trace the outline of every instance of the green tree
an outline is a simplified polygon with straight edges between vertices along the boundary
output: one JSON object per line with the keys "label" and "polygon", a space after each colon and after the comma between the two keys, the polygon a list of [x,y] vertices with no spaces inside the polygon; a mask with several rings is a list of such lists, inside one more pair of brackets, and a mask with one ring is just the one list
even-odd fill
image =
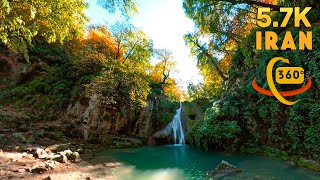
{"label": "green tree", "polygon": [[[262,29],[254,26],[250,28],[250,22],[254,22],[255,16],[245,19],[246,16],[238,16],[244,18],[246,25],[241,33],[234,31],[240,37],[238,42],[231,39],[223,44],[216,43],[215,39],[210,36],[218,32],[212,31],[209,24],[213,25],[215,19],[211,19],[204,14],[200,15],[204,9],[199,7],[206,4],[212,8],[219,7],[215,5],[227,4],[235,6],[243,2],[243,8],[247,7],[246,13],[250,14],[256,7],[263,6],[271,6],[276,9],[279,6],[301,7],[308,6],[316,7],[320,4],[314,0],[298,1],[281,0],[278,5],[267,5],[269,1],[229,1],[187,0],[184,2],[193,2],[194,6],[199,8],[192,13],[199,18],[204,20],[196,20],[202,27],[198,27],[198,31],[191,36],[200,41],[207,51],[213,54],[217,52],[222,52],[222,57],[218,62],[220,68],[224,59],[229,59],[233,60],[229,64],[230,70],[224,71],[228,76],[228,80],[221,89],[220,100],[215,102],[213,106],[206,111],[204,118],[197,122],[191,129],[188,136],[191,144],[201,147],[232,149],[236,149],[242,146],[245,148],[253,148],[263,151],[268,147],[278,149],[290,155],[297,155],[316,160],[320,160],[319,149],[319,104],[319,68],[318,61],[320,57],[318,48],[315,48],[311,51],[269,51],[265,50],[257,51],[254,46],[255,42],[255,32]],[[276,56],[283,57],[290,59],[290,66],[304,67],[304,71],[312,80],[312,87],[306,92],[297,96],[288,98],[302,100],[294,106],[286,106],[282,104],[274,98],[265,96],[258,93],[252,88],[252,79],[257,77],[259,86],[267,89],[268,85],[266,81],[266,67],[271,58]],[[313,35],[313,46],[319,47],[319,38],[316,38],[320,32],[319,23],[319,8],[313,8],[307,15],[308,20],[312,23],[312,28],[301,27],[296,29],[291,21],[286,28],[280,28],[268,27],[263,30],[277,32],[279,39],[283,39],[287,31],[292,32],[293,38],[298,39],[299,31],[312,31]],[[278,91],[285,91],[295,89],[303,85],[295,85],[289,86],[277,85]],[[274,21],[282,21],[284,13],[275,13],[270,15]],[[226,14],[221,10],[220,17],[224,17],[232,20],[233,16],[226,10]],[[202,73],[213,68],[202,68]],[[240,13],[234,7],[234,14]],[[204,79],[210,81],[216,80],[213,78]],[[211,46],[210,43],[223,46]],[[203,65],[208,66],[209,62],[204,62]],[[216,15],[218,18],[218,11],[213,11]],[[252,147],[246,147],[248,143]],[[203,40],[202,37],[208,37]],[[228,53],[229,50],[234,53]],[[226,33],[225,35],[232,37]],[[205,81],[205,85],[209,84]],[[220,30],[227,30],[223,28]]]}
{"label": "green tree", "polygon": [[53,1],[49,0],[40,0],[36,1],[28,0],[17,0],[13,1],[5,0],[0,1],[0,41],[12,50],[16,52],[22,52],[28,61],[28,56],[27,47],[35,36],[41,36],[49,43],[57,41],[61,43],[66,39],[71,39],[80,35],[82,35],[83,28],[87,20],[84,11],[86,5],[83,0],[75,0],[71,1],[57,0]]}
{"label": "green tree", "polygon": [[141,67],[142,72],[143,70],[144,72],[149,65],[149,60],[150,60],[154,50],[153,49],[153,41],[140,29],[138,29],[134,27],[130,24],[122,24],[118,23],[114,25],[112,29],[113,37],[117,47],[119,56],[122,52],[123,54],[122,63],[128,63],[135,64],[135,66],[140,67]]}
{"label": "green tree", "polygon": [[217,57],[215,57],[215,55],[210,53],[209,46],[205,44],[201,44],[199,37],[201,35],[196,34],[192,34],[190,33],[184,36],[187,45],[191,48],[191,53],[192,55],[197,57],[197,66],[202,70],[204,70],[206,68],[210,68],[215,70],[218,74],[222,80],[226,81],[227,79],[226,74],[219,66],[219,61]]}
{"label": "green tree", "polygon": [[170,50],[166,49],[159,49],[155,51],[155,55],[160,61],[160,62],[156,64],[154,70],[155,70],[155,74],[158,74],[159,77],[161,77],[161,82],[164,86],[167,82],[172,72],[175,71],[175,67],[176,63],[177,62],[173,61],[173,54]]}
{"label": "green tree", "polygon": [[150,90],[149,84],[147,78],[145,74],[140,72],[133,68],[129,68],[121,63],[112,63],[108,65],[108,67],[102,74],[102,75],[94,79],[92,83],[86,86],[86,93],[89,98],[96,95],[100,105],[107,108],[120,110],[123,109],[128,109],[138,107],[142,107],[146,106],[146,100]]}
{"label": "green tree", "polygon": [[196,85],[192,83],[189,83],[187,88],[187,92],[189,97],[191,101],[201,99],[203,97],[203,93],[202,88],[203,84],[198,84]]}
{"label": "green tree", "polygon": [[[197,65],[201,71],[201,74],[204,76],[206,89],[213,89],[212,94],[218,92],[222,85],[229,80],[228,74],[233,54],[239,44],[246,43],[245,39],[254,25],[255,15],[257,7],[268,7],[275,8],[279,7],[266,1],[259,1],[243,0],[239,1],[235,0],[184,0],[183,5],[186,15],[195,22],[196,26],[195,32],[185,35],[185,41],[191,50],[191,54],[197,58]],[[246,44],[249,46],[252,44]]]}

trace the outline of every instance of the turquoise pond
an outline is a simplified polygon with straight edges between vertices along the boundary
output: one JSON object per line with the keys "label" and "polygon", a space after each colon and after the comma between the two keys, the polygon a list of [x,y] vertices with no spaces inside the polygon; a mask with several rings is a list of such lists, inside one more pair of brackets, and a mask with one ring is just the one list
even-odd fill
{"label": "turquoise pond", "polygon": [[[220,178],[223,179],[282,179],[294,180],[292,179],[303,180],[320,180],[320,174],[306,169],[290,166],[287,162],[274,158],[265,157],[250,155],[221,153],[215,152],[206,152],[195,149],[187,145],[168,145],[166,146],[150,146],[139,148],[115,150],[109,150],[98,153],[95,159],[101,162],[111,158],[122,163],[131,168],[130,170],[116,172],[117,179],[164,179],[192,179],[196,180],[201,179],[207,179],[206,173],[217,166],[222,160],[224,160],[238,167],[244,171],[236,175]],[[125,175],[120,174],[125,172]]]}

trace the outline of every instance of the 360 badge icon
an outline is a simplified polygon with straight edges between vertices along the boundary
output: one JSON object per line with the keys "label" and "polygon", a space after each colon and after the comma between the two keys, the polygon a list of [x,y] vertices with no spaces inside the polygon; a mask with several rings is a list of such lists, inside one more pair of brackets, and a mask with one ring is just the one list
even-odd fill
{"label": "360 badge icon", "polygon": [[[289,60],[281,57],[276,57],[272,59],[269,61],[266,71],[267,80],[270,90],[267,90],[262,88],[258,86],[256,82],[256,78],[253,79],[252,84],[253,88],[260,93],[269,96],[274,96],[282,103],[288,105],[293,105],[299,100],[292,102],[287,100],[283,97],[289,96],[292,96],[300,94],[306,91],[310,88],[312,83],[310,78],[308,77],[307,76],[308,81],[307,84],[300,88],[295,90],[278,92],[278,91],[275,86],[274,81],[272,74],[273,67],[276,62],[281,61],[285,63],[289,64]],[[304,72],[303,68],[299,67],[279,67],[276,71],[276,82],[280,84],[299,84],[303,83],[304,79]]]}

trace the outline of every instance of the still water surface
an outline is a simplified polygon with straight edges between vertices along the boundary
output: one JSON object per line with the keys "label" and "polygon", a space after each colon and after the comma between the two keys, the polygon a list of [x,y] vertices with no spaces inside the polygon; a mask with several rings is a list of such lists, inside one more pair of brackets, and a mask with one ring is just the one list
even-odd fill
{"label": "still water surface", "polygon": [[165,146],[152,146],[139,148],[116,150],[110,150],[99,153],[96,158],[97,160],[102,161],[108,157],[121,162],[131,168],[129,169],[117,172],[116,175],[119,179],[137,179],[146,180],[167,179],[172,180],[179,179],[190,179],[194,180],[207,179],[206,173],[217,166],[222,160],[224,160],[238,167],[243,170],[243,172],[234,176],[224,177],[220,179],[253,179],[258,178],[262,179],[307,180],[309,179],[320,180],[320,174],[301,168],[290,166],[287,162],[273,158],[250,155],[232,154],[212,152],[206,152],[198,150],[187,145],[169,145]]}

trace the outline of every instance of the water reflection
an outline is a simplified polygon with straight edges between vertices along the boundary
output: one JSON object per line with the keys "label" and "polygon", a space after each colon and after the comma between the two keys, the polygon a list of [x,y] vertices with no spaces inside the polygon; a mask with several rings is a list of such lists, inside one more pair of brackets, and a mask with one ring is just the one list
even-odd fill
{"label": "water reflection", "polygon": [[[214,168],[223,160],[224,160],[238,167],[244,171],[236,176],[226,177],[226,179],[254,179],[258,177],[262,179],[310,179],[319,180],[320,174],[304,169],[290,166],[284,161],[273,158],[269,158],[249,155],[229,154],[213,152],[206,152],[195,149],[187,145],[168,145],[170,146],[146,147],[133,149],[106,151],[101,153],[97,156],[101,161],[105,157],[111,157],[127,165],[136,167],[129,171],[134,175],[140,177],[140,173],[144,177],[152,177],[154,173],[158,175],[169,174],[173,172],[183,173],[187,179],[193,179],[198,180],[206,178],[206,173]],[[173,173],[173,177],[178,177],[175,173]],[[146,172],[147,176],[144,176]],[[182,178],[179,176],[179,180]]]}

